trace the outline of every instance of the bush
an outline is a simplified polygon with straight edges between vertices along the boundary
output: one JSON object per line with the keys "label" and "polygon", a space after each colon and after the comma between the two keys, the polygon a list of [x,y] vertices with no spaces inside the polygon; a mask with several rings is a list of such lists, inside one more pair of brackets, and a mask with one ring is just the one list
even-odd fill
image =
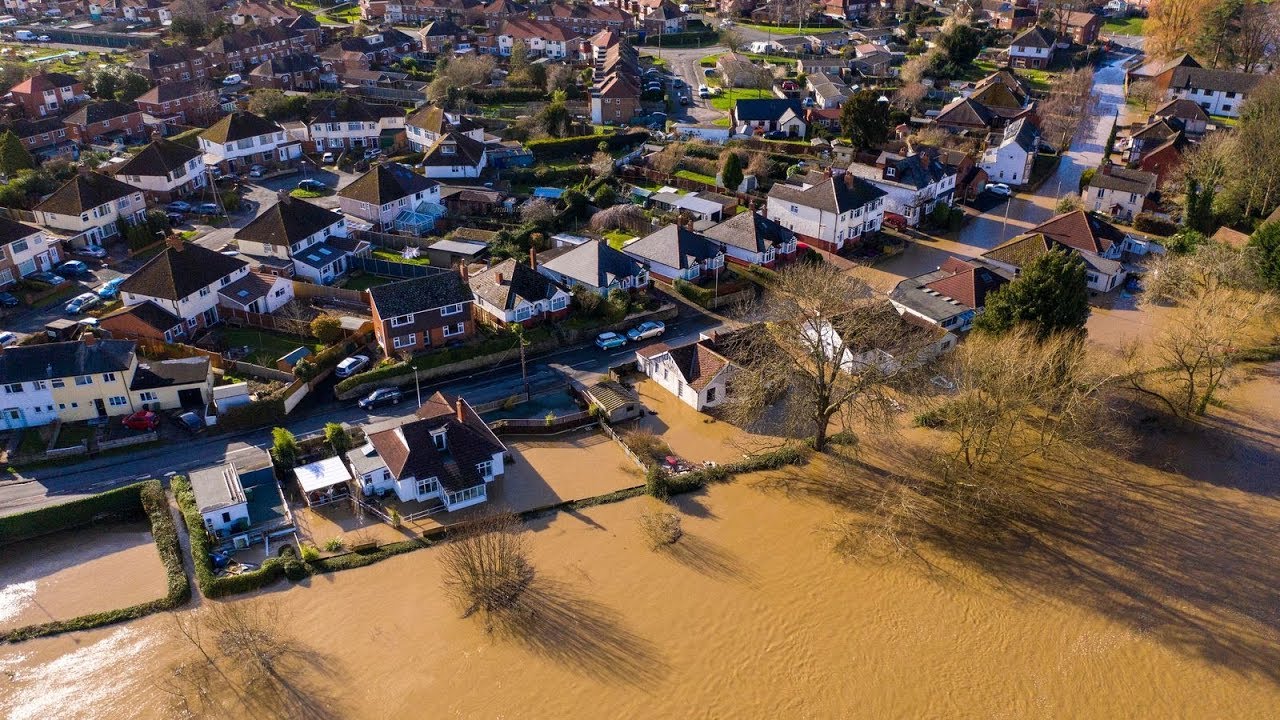
{"label": "bush", "polygon": [[313,319],[310,324],[310,331],[312,335],[325,345],[331,345],[341,340],[345,335],[339,318],[329,314],[323,314]]}
{"label": "bush", "polygon": [[272,430],[273,443],[271,453],[276,465],[285,471],[296,467],[299,457],[299,448],[295,437],[292,432],[284,428],[277,427]]}
{"label": "bush", "polygon": [[932,409],[916,415],[913,420],[913,426],[935,429],[941,428],[946,425],[946,418],[943,409]]}
{"label": "bush", "polygon": [[344,549],[345,545],[344,541],[340,538],[334,537],[325,542],[324,549],[328,552],[338,552]]}
{"label": "bush", "polygon": [[673,454],[668,444],[649,430],[641,429],[628,432],[620,436],[621,441],[647,466],[653,467],[662,464],[666,457]]}
{"label": "bush", "polygon": [[1149,213],[1141,213],[1135,219],[1134,226],[1138,231],[1160,236],[1168,236],[1173,234],[1177,229],[1177,225],[1173,222],[1156,217]]}
{"label": "bush", "polygon": [[544,162],[548,160],[574,156],[587,157],[594,153],[602,141],[611,150],[629,146],[649,140],[649,132],[642,130],[633,130],[628,132],[605,135],[592,135],[569,138],[545,139],[533,140],[526,143],[526,147],[534,154],[536,160]]}
{"label": "bush", "polygon": [[642,514],[638,519],[639,526],[651,549],[658,549],[666,545],[672,544],[679,540],[682,535],[681,520],[680,516],[670,512],[649,511]]}
{"label": "bush", "polygon": [[311,380],[325,370],[335,366],[351,352],[356,345],[352,342],[344,342],[327,347],[319,353],[302,358],[294,367],[295,376],[304,380]]}
{"label": "bush", "polygon": [[301,556],[303,561],[307,563],[313,563],[320,559],[320,554],[318,549],[312,545],[303,545],[301,548]]}
{"label": "bush", "polygon": [[671,494],[671,490],[669,484],[670,477],[666,470],[657,465],[652,465],[648,467],[645,476],[645,493],[658,500],[664,501],[668,500]]}
{"label": "bush", "polygon": [[109,519],[122,521],[139,519],[143,514],[144,509],[140,499],[142,484],[135,484],[65,503],[0,518],[0,545],[31,539],[48,534],[91,524],[100,520]]}
{"label": "bush", "polygon": [[705,308],[710,308],[715,300],[715,294],[713,290],[702,288],[687,281],[677,278],[674,282],[674,288],[680,295],[693,302]]}
{"label": "bush", "polygon": [[288,572],[299,578],[306,576],[305,567],[291,559],[269,558],[256,570],[234,576],[216,577],[210,554],[214,548],[195,501],[194,494],[189,481],[184,476],[177,476],[171,485],[189,532],[192,560],[198,586],[205,597],[216,598],[246,592],[262,588],[286,576],[286,565],[297,565],[289,568]]}

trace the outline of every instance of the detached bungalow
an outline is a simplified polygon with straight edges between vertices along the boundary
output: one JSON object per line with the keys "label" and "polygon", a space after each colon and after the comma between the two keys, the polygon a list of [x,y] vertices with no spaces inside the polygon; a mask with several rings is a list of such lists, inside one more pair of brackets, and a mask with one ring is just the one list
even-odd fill
{"label": "detached bungalow", "polygon": [[613,289],[631,290],[646,287],[649,282],[649,272],[642,263],[600,241],[592,241],[577,245],[560,247],[544,252],[542,261],[537,268],[540,273],[557,282],[570,288],[582,286],[606,298]]}
{"label": "detached bungalow", "polygon": [[703,234],[713,241],[721,243],[728,260],[733,263],[771,267],[779,260],[788,261],[794,258],[798,245],[795,233],[763,215],[755,212],[741,212],[730,219],[708,228]]}
{"label": "detached bungalow", "polygon": [[1130,236],[1109,223],[1080,210],[1057,216],[979,256],[987,263],[1016,274],[1027,263],[1044,253],[1057,250],[1078,254],[1086,264],[1088,289],[1100,292],[1111,291],[1124,283],[1128,272],[1122,261],[1127,253],[1133,255],[1144,255],[1150,252],[1163,253],[1163,248],[1148,241]]}
{"label": "detached bungalow", "polygon": [[627,245],[622,252],[647,266],[652,275],[669,283],[679,280],[696,281],[706,274],[714,274],[724,267],[725,251],[720,243],[690,229],[673,224],[660,229]]}
{"label": "detached bungalow", "polygon": [[890,302],[900,314],[952,331],[970,330],[974,318],[984,310],[986,297],[1013,278],[1013,272],[978,260],[968,261],[953,257],[948,259],[935,271],[901,281],[890,293]]}
{"label": "detached bungalow", "polygon": [[665,389],[696,410],[700,411],[721,404],[726,396],[727,384],[732,374],[732,365],[727,358],[713,350],[709,341],[701,340],[674,348],[660,342],[636,352],[638,370],[653,379]]}
{"label": "detached bungalow", "polygon": [[529,264],[518,263],[512,258],[472,275],[468,282],[475,296],[475,306],[479,319],[504,328],[511,323],[519,323],[528,328],[546,320],[558,320],[568,315],[571,297],[567,289],[538,272],[535,251],[531,249]]}
{"label": "detached bungalow", "polygon": [[746,135],[761,134],[774,131],[784,131],[789,137],[802,138],[806,135],[805,113],[798,100],[792,99],[739,99],[731,110],[731,125],[737,134]]}

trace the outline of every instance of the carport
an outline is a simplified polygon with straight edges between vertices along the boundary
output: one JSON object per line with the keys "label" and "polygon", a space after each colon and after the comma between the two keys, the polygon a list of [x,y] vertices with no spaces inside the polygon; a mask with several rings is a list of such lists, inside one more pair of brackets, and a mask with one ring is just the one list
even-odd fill
{"label": "carport", "polygon": [[295,468],[294,473],[305,501],[309,507],[318,507],[345,499],[350,496],[350,483],[352,476],[340,457],[332,457]]}

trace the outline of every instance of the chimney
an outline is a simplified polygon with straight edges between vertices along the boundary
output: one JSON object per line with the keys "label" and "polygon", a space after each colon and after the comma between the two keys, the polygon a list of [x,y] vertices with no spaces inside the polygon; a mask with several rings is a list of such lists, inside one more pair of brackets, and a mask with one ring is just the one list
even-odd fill
{"label": "chimney", "polygon": [[847,188],[852,189],[854,186],[854,174],[851,172],[846,172],[843,179]]}
{"label": "chimney", "polygon": [[176,251],[182,251],[184,248],[184,240],[180,234],[173,233],[166,236],[165,240],[169,247]]}
{"label": "chimney", "polygon": [[1111,175],[1112,165],[1109,161],[1102,163],[1100,168],[1102,175]]}
{"label": "chimney", "polygon": [[495,280],[496,285],[502,285],[504,278],[502,272],[494,272]]}
{"label": "chimney", "polygon": [[459,264],[459,270],[462,280],[465,282],[469,281],[469,271],[467,263],[464,261]]}
{"label": "chimney", "polygon": [[465,423],[465,417],[463,399],[459,396],[456,401],[456,418],[459,423]]}
{"label": "chimney", "polygon": [[829,167],[825,169],[824,174],[826,178],[831,178],[832,176],[832,169]]}
{"label": "chimney", "polygon": [[280,203],[287,202],[285,201],[291,197],[289,190],[282,189],[277,191],[277,201]]}
{"label": "chimney", "polygon": [[95,335],[91,332],[85,332],[82,336],[82,340],[86,348],[91,348],[95,347],[97,339]]}
{"label": "chimney", "polygon": [[529,263],[530,269],[535,270],[537,269],[536,253],[536,249],[534,247],[530,247],[529,254]]}

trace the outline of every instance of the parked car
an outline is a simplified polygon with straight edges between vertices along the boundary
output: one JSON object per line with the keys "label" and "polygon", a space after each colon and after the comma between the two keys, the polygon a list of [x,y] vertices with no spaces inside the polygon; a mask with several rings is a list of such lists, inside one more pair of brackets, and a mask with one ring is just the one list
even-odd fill
{"label": "parked car", "polygon": [[19,340],[18,336],[12,332],[7,331],[3,332],[0,332],[0,347],[8,347],[17,344]]}
{"label": "parked car", "polygon": [[71,300],[65,307],[66,314],[71,315],[79,314],[101,303],[101,299],[95,293],[82,293]]}
{"label": "parked car", "polygon": [[768,140],[785,140],[789,135],[784,131],[776,130],[774,131],[766,132],[763,137]]}
{"label": "parked car", "polygon": [[716,75],[717,71],[715,68],[704,68],[704,76],[709,77],[713,77]]}
{"label": "parked car", "polygon": [[665,331],[665,324],[659,321],[646,321],[626,332],[627,338],[633,342],[658,337],[662,335]]}
{"label": "parked car", "polygon": [[358,404],[361,409],[367,410],[371,410],[384,405],[396,405],[401,401],[402,397],[401,391],[395,388],[381,388],[374,391],[365,397],[359,400]]}
{"label": "parked car", "polygon": [[303,180],[298,183],[297,188],[301,190],[312,192],[323,192],[328,190],[328,186],[317,180],[308,178]]}
{"label": "parked car", "polygon": [[994,183],[992,184],[988,184],[985,189],[987,191],[1000,196],[1007,197],[1012,194],[1012,190],[1007,184],[1001,183]]}
{"label": "parked car", "polygon": [[92,276],[92,272],[88,266],[82,261],[71,260],[65,262],[58,266],[58,274],[64,277],[80,278]]}
{"label": "parked car", "polygon": [[171,227],[175,227],[184,223],[186,218],[184,214],[179,212],[167,212],[166,216]]}
{"label": "parked car", "polygon": [[119,293],[119,286],[125,281],[126,277],[119,277],[108,281],[97,291],[97,295],[104,300],[114,299]]}
{"label": "parked car", "polygon": [[691,106],[691,100],[689,96],[681,96],[680,101],[681,106]]}
{"label": "parked car", "polygon": [[370,363],[370,357],[363,355],[355,355],[345,359],[338,364],[335,373],[338,377],[349,377],[364,369]]}
{"label": "parked car", "polygon": [[65,278],[52,272],[42,271],[25,276],[27,280],[32,280],[54,286],[67,282]]}
{"label": "parked car", "polygon": [[51,37],[48,35],[40,35],[38,39],[39,42],[46,43],[51,42]]}
{"label": "parked car", "polygon": [[240,181],[240,177],[235,173],[228,173],[219,175],[215,179],[215,183],[224,185],[237,183]]}
{"label": "parked car", "polygon": [[698,90],[698,94],[700,98],[710,98],[710,91],[708,87],[704,84],[700,84]]}
{"label": "parked car", "polygon": [[0,292],[0,307],[12,308],[19,306],[19,299],[11,293],[7,292]]}
{"label": "parked car", "polygon": [[85,248],[74,250],[74,254],[80,255],[97,259],[102,259],[108,257],[108,253],[104,248],[97,246],[90,246]]}
{"label": "parked car", "polygon": [[623,347],[627,342],[627,338],[616,333],[610,332],[606,332],[597,336],[595,343],[600,349],[605,350]]}
{"label": "parked car", "polygon": [[382,153],[382,149],[374,147],[370,147],[365,150],[364,156],[366,160],[367,160],[379,157]]}
{"label": "parked car", "polygon": [[322,165],[333,165],[336,161],[336,155],[332,152],[326,152],[322,155],[321,162]]}
{"label": "parked car", "polygon": [[193,208],[191,204],[185,201],[179,200],[169,202],[165,206],[166,212],[183,213],[191,212]]}
{"label": "parked car", "polygon": [[202,215],[220,215],[221,213],[218,204],[209,202],[199,204],[195,209],[195,212]]}
{"label": "parked car", "polygon": [[155,430],[159,424],[159,416],[155,412],[148,410],[143,410],[127,415],[122,421],[122,425],[127,428],[134,430],[147,431]]}
{"label": "parked car", "polygon": [[251,167],[249,173],[249,177],[255,178],[259,178],[264,176],[266,171],[265,167],[261,165],[256,164]]}
{"label": "parked car", "polygon": [[221,83],[225,86],[239,85],[242,81],[242,78],[240,74],[230,74],[225,77]]}
{"label": "parked car", "polygon": [[194,412],[186,412],[179,415],[177,419],[180,426],[185,430],[192,434],[198,434],[204,430],[204,422],[202,417]]}

